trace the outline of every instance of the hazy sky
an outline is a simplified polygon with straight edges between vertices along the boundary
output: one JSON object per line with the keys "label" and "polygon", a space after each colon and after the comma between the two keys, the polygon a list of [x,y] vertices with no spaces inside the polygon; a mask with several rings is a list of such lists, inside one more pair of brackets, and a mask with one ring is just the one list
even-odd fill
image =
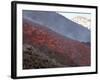
{"label": "hazy sky", "polygon": [[67,18],[71,19],[77,16],[81,16],[87,18],[87,19],[91,19],[91,14],[85,13],[72,13],[70,12],[66,13],[68,12],[64,13],[60,13],[59,11],[59,15],[60,14]]}

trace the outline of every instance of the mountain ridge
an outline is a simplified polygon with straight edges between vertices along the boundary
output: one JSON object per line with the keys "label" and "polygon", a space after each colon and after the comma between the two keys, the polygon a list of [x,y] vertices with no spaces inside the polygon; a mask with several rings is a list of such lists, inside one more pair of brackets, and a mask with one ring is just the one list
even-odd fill
{"label": "mountain ridge", "polygon": [[59,14],[55,12],[45,11],[32,11],[28,10],[30,11],[24,10],[23,13],[23,18],[25,18],[29,20],[29,21],[36,22],[38,24],[43,25],[49,28],[58,33],[60,33],[60,34],[75,40],[77,40],[81,42],[90,42],[90,31],[86,28],[85,28],[78,24],[70,20]]}

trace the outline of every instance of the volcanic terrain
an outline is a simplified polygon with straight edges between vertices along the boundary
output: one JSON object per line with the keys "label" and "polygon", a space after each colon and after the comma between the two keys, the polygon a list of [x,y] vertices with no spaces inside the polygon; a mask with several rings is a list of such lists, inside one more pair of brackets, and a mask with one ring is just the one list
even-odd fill
{"label": "volcanic terrain", "polygon": [[85,66],[89,66],[91,65],[90,58],[90,46],[88,46],[85,44],[79,41],[63,36],[60,34],[54,31],[43,25],[38,24],[34,22],[32,22],[26,19],[23,19],[23,69],[32,69],[36,68],[34,69],[41,68],[49,68],[66,67],[74,67]]}

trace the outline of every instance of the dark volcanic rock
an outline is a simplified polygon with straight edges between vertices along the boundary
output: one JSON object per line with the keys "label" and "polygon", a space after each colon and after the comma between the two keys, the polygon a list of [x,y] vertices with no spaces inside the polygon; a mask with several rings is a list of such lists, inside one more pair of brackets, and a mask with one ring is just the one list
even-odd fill
{"label": "dark volcanic rock", "polygon": [[[66,67],[70,65],[64,65],[63,63],[59,63],[61,62],[56,58],[59,56],[55,55],[57,56],[54,56],[54,52],[50,52],[46,47],[45,50],[40,50],[44,48],[41,48],[34,46],[26,44],[24,44],[23,51],[24,55],[23,53],[23,69],[28,69],[37,68],[35,69],[40,68],[51,68],[62,67]],[[49,54],[51,55],[48,55]]]}

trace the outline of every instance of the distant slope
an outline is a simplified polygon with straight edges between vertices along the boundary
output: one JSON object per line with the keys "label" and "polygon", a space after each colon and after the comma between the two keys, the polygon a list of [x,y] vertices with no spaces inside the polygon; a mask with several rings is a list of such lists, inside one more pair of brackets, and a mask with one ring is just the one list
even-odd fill
{"label": "distant slope", "polygon": [[72,39],[77,40],[81,42],[90,42],[90,30],[89,30],[86,28],[70,20],[59,14],[55,12],[41,11],[35,11],[27,10],[23,10],[23,18],[25,18],[29,20],[38,24],[43,25],[49,28],[58,33],[59,33],[64,36],[68,37]]}
{"label": "distant slope", "polygon": [[[53,59],[64,66],[89,66],[90,64],[90,47],[78,41],[70,39],[71,38],[67,38],[61,35],[46,27],[36,23],[30,21],[26,19],[23,19],[23,44],[27,44],[32,46],[35,47],[37,47],[40,51],[41,49],[41,53],[44,53],[46,55],[50,57],[50,56],[54,58]],[[49,52],[45,52],[46,49]]]}

